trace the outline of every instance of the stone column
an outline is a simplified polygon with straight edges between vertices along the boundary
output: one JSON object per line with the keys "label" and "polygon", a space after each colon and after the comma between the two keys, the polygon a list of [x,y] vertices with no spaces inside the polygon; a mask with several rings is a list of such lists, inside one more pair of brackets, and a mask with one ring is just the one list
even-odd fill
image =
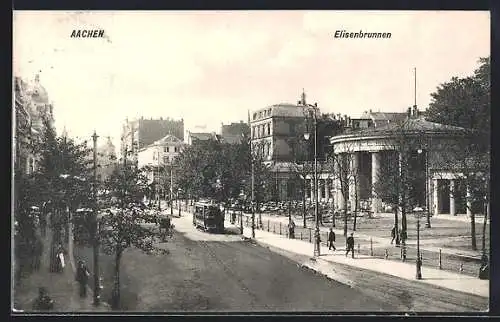
{"label": "stone column", "polygon": [[433,211],[434,215],[438,215],[439,213],[439,192],[438,179],[433,179]]}
{"label": "stone column", "polygon": [[335,205],[337,209],[342,210],[344,207],[345,202],[344,197],[341,190],[340,169],[339,162],[341,162],[341,158],[344,156],[338,154],[338,155],[335,156],[337,159],[334,164],[334,174],[335,178],[334,181],[336,192],[336,196]]}
{"label": "stone column", "polygon": [[380,152],[371,152],[372,166],[372,206],[372,211],[373,213],[377,213],[381,211],[381,199],[377,197],[376,189],[375,189],[379,174],[380,170]]}
{"label": "stone column", "polygon": [[471,217],[472,215],[472,201],[470,187],[471,186],[467,185],[466,192],[466,212],[468,217]]}
{"label": "stone column", "polygon": [[456,214],[455,195],[455,190],[456,192],[455,185],[455,181],[454,179],[450,179],[449,182],[449,187],[450,209],[450,215],[455,216]]}
{"label": "stone column", "polygon": [[[359,183],[359,176],[357,179],[358,182],[355,182],[354,178],[354,174],[358,174],[359,172],[359,163],[358,154],[355,152],[349,155],[350,159],[349,183],[349,199],[351,207],[351,211],[353,212],[355,208],[356,190],[358,189]],[[359,189],[358,192],[358,200],[359,198]]]}

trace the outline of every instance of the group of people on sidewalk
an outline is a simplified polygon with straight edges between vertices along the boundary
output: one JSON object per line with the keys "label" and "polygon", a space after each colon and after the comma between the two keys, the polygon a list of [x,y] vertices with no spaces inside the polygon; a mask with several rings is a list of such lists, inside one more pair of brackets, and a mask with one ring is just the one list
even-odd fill
{"label": "group of people on sidewalk", "polygon": [[[354,238],[352,231],[349,236],[346,239],[346,258],[350,252],[353,259],[354,257],[354,243],[355,245]],[[330,230],[328,234],[328,239],[327,243],[329,251],[330,250],[336,250],[334,243],[336,239],[336,237],[335,233],[331,227]],[[288,225],[289,233],[288,235],[290,239],[295,239],[295,222],[291,218]],[[316,236],[319,240],[316,242],[321,243],[320,236]]]}

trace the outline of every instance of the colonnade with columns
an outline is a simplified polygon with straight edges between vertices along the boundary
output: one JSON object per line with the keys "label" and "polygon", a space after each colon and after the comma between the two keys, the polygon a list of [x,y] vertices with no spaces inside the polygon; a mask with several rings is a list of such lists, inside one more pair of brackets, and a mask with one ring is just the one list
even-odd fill
{"label": "colonnade with columns", "polygon": [[[330,178],[330,175],[326,174],[318,174],[318,185],[316,193],[318,194],[318,201],[326,201],[324,202],[332,201],[334,196],[332,190],[334,187],[334,180]],[[314,200],[315,196],[314,191],[315,193],[314,184],[314,179],[312,179],[310,175],[306,180],[306,185],[308,188],[306,192],[306,198],[310,198],[310,200]]]}

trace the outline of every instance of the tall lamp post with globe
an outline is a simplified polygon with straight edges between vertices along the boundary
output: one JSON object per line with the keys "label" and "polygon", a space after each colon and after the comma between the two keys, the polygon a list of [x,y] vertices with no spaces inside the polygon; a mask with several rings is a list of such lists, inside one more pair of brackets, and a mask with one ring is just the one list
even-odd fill
{"label": "tall lamp post with globe", "polygon": [[[314,247],[314,256],[320,256],[320,233],[319,226],[318,203],[318,198],[317,161],[317,111],[318,109],[316,104],[314,105],[307,105],[306,107],[308,112],[312,115],[314,122],[313,121],[314,129],[313,127],[314,136],[313,140],[314,150],[314,183],[313,190],[314,196],[314,203],[315,225],[315,229],[314,240],[315,238]],[[304,140],[309,141],[310,137],[310,133],[304,133]]]}

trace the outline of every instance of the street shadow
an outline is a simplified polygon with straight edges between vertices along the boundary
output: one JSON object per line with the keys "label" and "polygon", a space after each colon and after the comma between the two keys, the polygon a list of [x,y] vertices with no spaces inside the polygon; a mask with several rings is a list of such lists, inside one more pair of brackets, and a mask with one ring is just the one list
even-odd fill
{"label": "street shadow", "polygon": [[[422,277],[421,281],[422,280],[430,280],[428,281],[435,280],[456,280],[456,278],[428,278]],[[475,279],[474,277],[470,277],[470,279]]]}

